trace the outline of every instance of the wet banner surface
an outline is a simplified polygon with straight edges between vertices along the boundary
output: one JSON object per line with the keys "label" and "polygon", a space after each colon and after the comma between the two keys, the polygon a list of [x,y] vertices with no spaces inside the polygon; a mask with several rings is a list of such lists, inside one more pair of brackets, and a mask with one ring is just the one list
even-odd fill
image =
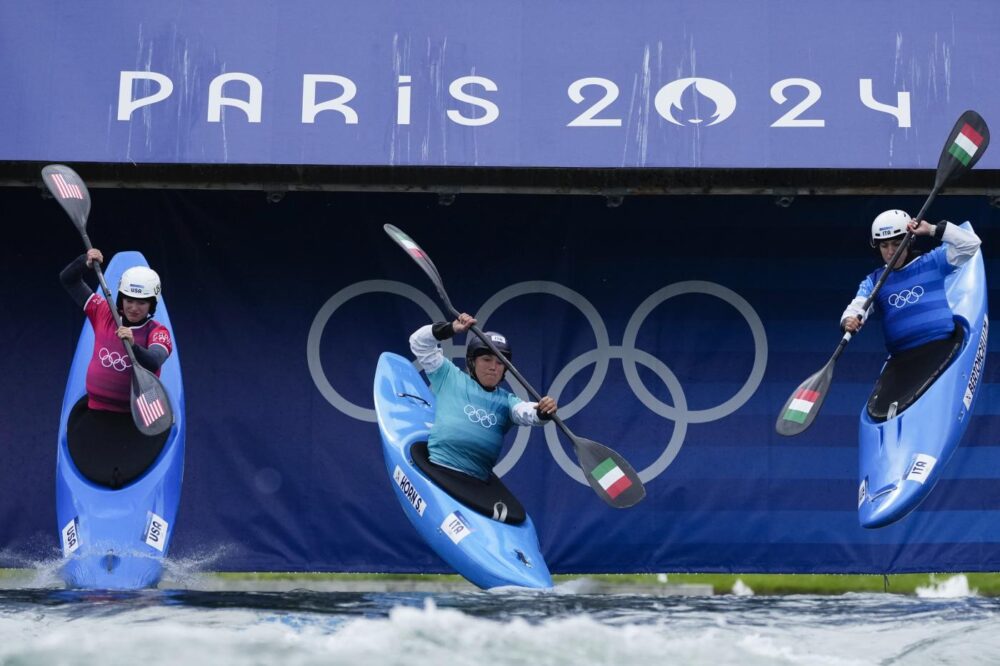
{"label": "wet banner surface", "polygon": [[[943,134],[964,109],[998,109],[1000,94],[990,78],[1000,55],[1000,6],[992,0],[918,1],[723,0],[608,3],[603,0],[503,4],[446,1],[345,3],[322,0],[276,3],[263,0],[176,3],[54,2],[0,5],[0,124],[13,130],[0,135],[0,159],[132,163],[636,167],[837,168],[934,168]],[[985,157],[981,168],[998,168],[1000,156]]]}

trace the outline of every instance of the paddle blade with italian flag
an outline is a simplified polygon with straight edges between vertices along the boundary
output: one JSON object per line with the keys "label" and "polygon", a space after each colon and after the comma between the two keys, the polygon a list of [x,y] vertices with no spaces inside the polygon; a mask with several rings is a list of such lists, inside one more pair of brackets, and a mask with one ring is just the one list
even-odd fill
{"label": "paddle blade with italian flag", "polygon": [[637,474],[630,464],[615,451],[594,441],[577,437],[574,442],[578,459],[588,483],[606,503],[616,508],[627,508],[637,503],[645,497],[645,489]]}
{"label": "paddle blade with italian flag", "polygon": [[945,144],[945,148],[941,155],[938,166],[936,187],[940,187],[957,176],[972,168],[985,152],[989,144],[990,136],[988,127],[982,117],[976,111],[968,110],[958,119]]}
{"label": "paddle blade with italian flag", "polygon": [[828,362],[826,366],[803,382],[791,395],[779,415],[775,426],[778,434],[785,436],[792,436],[800,434],[810,426],[818,413],[827,394],[833,377],[833,362]]}
{"label": "paddle blade with italian flag", "polygon": [[430,278],[440,292],[442,288],[442,281],[439,273],[431,259],[413,239],[397,227],[391,224],[385,224],[383,228],[387,235],[409,254],[414,261],[419,265]]}

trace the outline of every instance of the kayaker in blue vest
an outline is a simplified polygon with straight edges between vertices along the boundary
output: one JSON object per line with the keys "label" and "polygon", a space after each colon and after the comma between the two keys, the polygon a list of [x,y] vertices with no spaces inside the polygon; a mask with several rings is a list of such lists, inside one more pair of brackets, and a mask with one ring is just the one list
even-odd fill
{"label": "kayaker in blue vest", "polygon": [[[477,336],[469,336],[466,357],[467,374],[445,357],[438,343],[468,330],[477,320],[464,312],[455,321],[423,326],[410,336],[410,347],[427,376],[436,399],[436,415],[428,440],[428,457],[432,463],[464,473],[482,480],[487,480],[500,455],[504,436],[513,425],[543,425],[557,410],[556,400],[546,395],[537,403],[524,401],[499,385],[504,378],[506,367]],[[511,357],[510,347],[503,335],[493,332],[484,333],[509,361]]]}
{"label": "kayaker in blue vest", "polygon": [[[886,347],[891,355],[950,337],[955,329],[953,314],[947,301],[944,283],[945,277],[973,257],[981,244],[980,238],[974,233],[946,221],[933,225],[925,221],[914,221],[902,210],[887,210],[876,217],[871,226],[871,245],[878,248],[886,266],[909,229],[917,236],[932,236],[944,244],[927,253],[917,255],[908,248],[901,253],[878,294],[875,303],[882,316]],[[860,284],[856,295],[841,317],[841,328],[854,334],[862,328],[866,314],[862,308],[885,266],[869,274]]]}

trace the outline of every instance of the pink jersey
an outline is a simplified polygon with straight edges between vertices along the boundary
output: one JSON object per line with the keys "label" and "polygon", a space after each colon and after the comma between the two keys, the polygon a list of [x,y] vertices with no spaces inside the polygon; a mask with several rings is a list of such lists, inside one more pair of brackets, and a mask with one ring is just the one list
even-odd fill
{"label": "pink jersey", "polygon": [[[95,333],[94,351],[87,371],[86,384],[89,409],[129,413],[132,373],[131,362],[122,342],[116,333],[117,329],[109,305],[103,297],[95,292],[84,306],[84,311],[92,325]],[[135,344],[148,348],[152,345],[160,345],[170,354],[172,350],[172,341],[169,331],[160,323],[151,319],[142,325],[132,328]]]}

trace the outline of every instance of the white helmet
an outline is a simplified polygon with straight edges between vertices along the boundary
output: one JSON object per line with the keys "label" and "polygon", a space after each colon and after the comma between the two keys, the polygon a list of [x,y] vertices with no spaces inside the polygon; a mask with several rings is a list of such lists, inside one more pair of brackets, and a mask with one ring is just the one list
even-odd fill
{"label": "white helmet", "polygon": [[128,269],[122,274],[118,287],[118,293],[120,297],[127,297],[136,299],[155,298],[160,294],[161,288],[160,278],[156,272],[146,266],[136,266]]}
{"label": "white helmet", "polygon": [[871,243],[872,247],[876,247],[880,241],[903,236],[907,233],[907,225],[911,222],[911,218],[906,212],[896,209],[885,211],[878,215],[874,220],[871,227]]}

